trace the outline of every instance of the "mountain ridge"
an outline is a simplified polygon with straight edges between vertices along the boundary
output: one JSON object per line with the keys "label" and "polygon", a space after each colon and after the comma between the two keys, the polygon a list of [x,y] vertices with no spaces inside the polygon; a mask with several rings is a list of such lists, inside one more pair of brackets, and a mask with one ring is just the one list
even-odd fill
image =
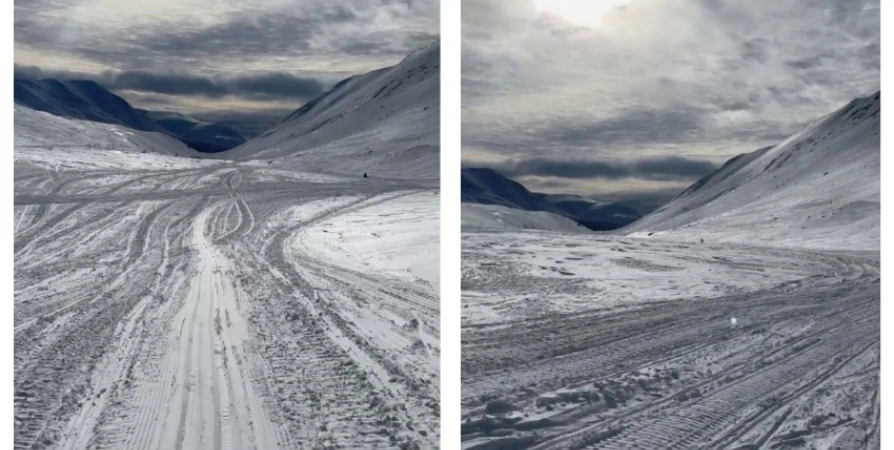
{"label": "mountain ridge", "polygon": [[879,91],[874,94],[855,99],[832,113],[819,118],[776,145],[734,157],[716,171],[694,184],[665,206],[619,231],[626,234],[643,233],[718,240],[744,242],[762,242],[780,245],[828,249],[877,249],[879,244],[880,202],[880,123],[881,95]]}
{"label": "mountain ridge", "polygon": [[[38,80],[14,79],[14,99],[15,103],[29,108],[62,117],[124,126],[137,131],[162,132],[179,140],[188,146],[202,153],[215,153],[229,150],[245,142],[245,138],[228,127],[216,124],[203,122],[178,113],[158,112],[135,108],[124,99],[91,80],[60,80],[47,78]],[[153,115],[164,117],[161,124],[154,119]]]}
{"label": "mountain ridge", "polygon": [[570,219],[592,231],[607,231],[620,228],[641,217],[637,210],[621,201],[609,202],[601,202],[590,198],[567,194],[548,194],[532,192],[519,183],[490,168],[465,167],[461,171],[461,198],[463,202],[487,205],[495,205],[533,212],[544,212],[558,215]]}
{"label": "mountain ridge", "polygon": [[304,169],[347,175],[368,174],[375,177],[435,179],[439,177],[440,131],[440,42],[436,41],[409,54],[398,64],[345,78],[319,96],[289,114],[272,128],[232,150],[227,156],[242,160],[278,160],[279,164],[300,166]]}

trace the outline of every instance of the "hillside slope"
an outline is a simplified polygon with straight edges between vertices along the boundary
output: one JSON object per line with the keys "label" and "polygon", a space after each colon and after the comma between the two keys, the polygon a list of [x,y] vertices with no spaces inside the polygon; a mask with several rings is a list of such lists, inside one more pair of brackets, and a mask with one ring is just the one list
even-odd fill
{"label": "hillside slope", "polygon": [[880,201],[880,93],[857,99],[832,114],[817,120],[777,145],[732,159],[713,174],[701,180],[666,206],[621,231],[627,233],[646,232],[698,239],[794,246],[823,249],[856,249],[877,250],[879,245]]}
{"label": "hillside slope", "polygon": [[485,205],[497,205],[527,211],[542,212],[565,217],[592,230],[601,231],[618,229],[640,218],[640,214],[634,209],[622,202],[603,202],[590,198],[568,194],[547,194],[531,192],[522,185],[489,168],[463,168],[461,172],[461,197],[463,202]]}
{"label": "hillside slope", "polygon": [[228,156],[240,159],[279,159],[276,164],[334,173],[357,175],[367,172],[373,177],[434,178],[439,177],[439,154],[440,44],[436,42],[410,54],[397,65],[345,79],[320,96],[301,107],[273,128],[232,151]]}
{"label": "hillside slope", "polygon": [[489,168],[462,168],[461,173],[461,198],[463,202],[490,205],[497,205],[529,211],[542,211],[561,214],[561,210],[550,202],[539,195],[531,192],[519,183],[512,180]]}
{"label": "hillside slope", "polygon": [[121,125],[140,131],[162,131],[161,127],[149,118],[135,110],[128,102],[92,81],[84,80],[71,80],[63,81],[51,79],[37,80],[28,80],[16,79],[14,83],[14,103],[58,116]]}
{"label": "hillside slope", "polygon": [[566,217],[553,213],[538,211],[528,211],[497,205],[490,205],[467,203],[463,203],[461,212],[463,232],[487,230],[537,230],[567,233],[589,233],[587,228]]}
{"label": "hillside slope", "polygon": [[15,79],[14,98],[15,103],[37,111],[41,111],[62,117],[119,125],[138,131],[162,132],[176,138],[199,152],[212,153],[229,150],[245,142],[245,138],[227,126],[199,121],[177,113],[148,111],[134,108],[124,99],[92,81],[86,80],[59,80],[51,79],[35,80]]}
{"label": "hillside slope", "polygon": [[199,153],[189,148],[181,142],[161,132],[137,131],[121,125],[62,117],[16,104],[14,108],[14,146],[20,147],[42,148],[48,150],[55,148],[93,148],[131,152],[150,152],[159,154],[192,157],[198,157]]}

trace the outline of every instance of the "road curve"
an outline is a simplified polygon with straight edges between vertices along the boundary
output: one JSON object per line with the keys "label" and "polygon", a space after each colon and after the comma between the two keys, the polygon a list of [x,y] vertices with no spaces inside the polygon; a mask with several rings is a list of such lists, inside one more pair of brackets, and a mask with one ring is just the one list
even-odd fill
{"label": "road curve", "polygon": [[[295,239],[315,224],[376,204],[396,205],[401,196],[432,191],[426,185],[382,180],[327,179],[323,176],[287,175],[245,165],[186,161],[187,167],[163,170],[112,169],[50,172],[24,163],[16,167],[15,306],[15,449],[254,449],[428,447],[438,441],[437,362],[439,355],[436,331],[427,334],[423,352],[405,352],[420,331],[402,326],[414,318],[436,329],[436,288],[380,273],[356,274],[349,268],[296,254]],[[332,205],[322,210],[308,206],[321,202]],[[373,311],[390,310],[387,318]],[[378,332],[362,333],[367,325]]]}

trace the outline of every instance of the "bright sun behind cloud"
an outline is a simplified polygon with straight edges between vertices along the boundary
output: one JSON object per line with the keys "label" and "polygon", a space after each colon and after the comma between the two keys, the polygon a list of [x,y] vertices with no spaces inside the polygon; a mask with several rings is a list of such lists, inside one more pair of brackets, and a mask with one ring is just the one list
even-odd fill
{"label": "bright sun behind cloud", "polygon": [[631,0],[534,0],[535,6],[538,12],[544,12],[555,15],[576,25],[594,28],[599,26],[603,15],[614,7],[622,6],[628,4]]}

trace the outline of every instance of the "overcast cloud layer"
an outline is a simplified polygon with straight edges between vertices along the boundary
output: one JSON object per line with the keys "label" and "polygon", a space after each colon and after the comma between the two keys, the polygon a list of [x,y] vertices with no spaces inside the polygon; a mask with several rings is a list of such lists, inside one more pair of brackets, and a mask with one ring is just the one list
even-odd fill
{"label": "overcast cloud layer", "polygon": [[682,188],[733,155],[773,144],[812,120],[837,109],[854,98],[879,90],[879,0],[592,0],[613,5],[598,21],[572,23],[554,6],[563,0],[536,3],[532,0],[463,0],[462,116],[464,165],[490,165],[543,190],[591,193]]}
{"label": "overcast cloud layer", "polygon": [[74,76],[95,80],[141,106],[178,110],[223,110],[241,106],[247,109],[295,109],[330,85],[346,76],[396,64],[410,51],[437,39],[439,0],[155,0],[145,3],[120,0],[15,0],[15,60],[17,77]]}

